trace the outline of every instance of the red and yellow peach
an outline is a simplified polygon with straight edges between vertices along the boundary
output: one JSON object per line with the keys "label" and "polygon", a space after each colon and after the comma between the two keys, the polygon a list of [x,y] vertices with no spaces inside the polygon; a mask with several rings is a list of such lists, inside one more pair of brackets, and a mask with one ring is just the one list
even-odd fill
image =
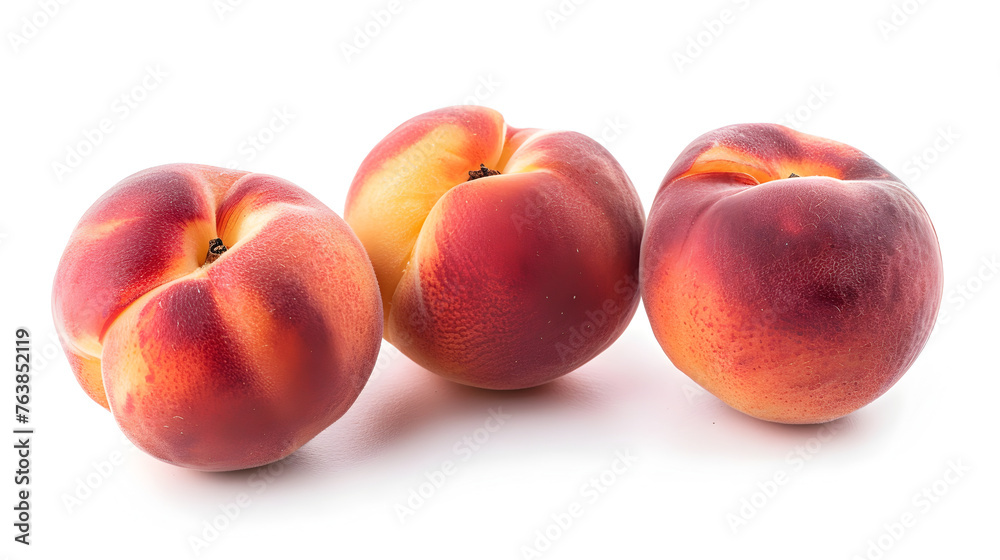
{"label": "red and yellow peach", "polygon": [[540,385],[578,368],[609,346],[624,330],[638,306],[637,272],[644,217],[639,197],[626,174],[610,153],[593,140],[579,133],[510,128],[498,112],[482,107],[463,106],[437,110],[411,119],[390,133],[367,156],[352,182],[344,215],[369,253],[379,282],[385,316],[385,338],[425,368],[460,383],[492,389],[516,389]]}
{"label": "red and yellow peach", "polygon": [[339,418],[356,399],[373,368],[381,340],[382,310],[375,277],[363,247],[342,219],[314,197],[289,182],[274,177],[206,166],[177,164],[152,168],[128,177],[105,194],[86,212],[72,235],[58,267],[52,298],[56,327],[78,381],[91,398],[109,410],[126,435],[140,448],[165,462],[203,470],[234,470],[262,465],[287,456]]}
{"label": "red and yellow peach", "polygon": [[644,304],[657,339],[673,363],[696,382],[733,407],[757,418],[786,423],[816,423],[839,418],[873,401],[896,383],[917,357],[933,328],[942,293],[942,262],[935,230],[925,209],[900,180],[867,155],[847,145],[773,125],[754,124],[725,127],[698,138],[681,154],[663,181],[652,207],[643,243],[641,281]]}

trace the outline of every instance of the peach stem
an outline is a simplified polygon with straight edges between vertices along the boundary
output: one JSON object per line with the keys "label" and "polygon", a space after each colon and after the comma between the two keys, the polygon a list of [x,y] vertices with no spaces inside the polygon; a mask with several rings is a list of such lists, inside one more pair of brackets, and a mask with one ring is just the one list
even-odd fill
{"label": "peach stem", "polygon": [[502,174],[498,171],[487,168],[484,164],[480,164],[480,169],[478,170],[467,172],[469,173],[469,177],[468,181],[472,181],[478,179],[489,176]]}
{"label": "peach stem", "polygon": [[209,246],[204,265],[211,264],[227,251],[228,249],[220,238],[215,238],[209,242]]}

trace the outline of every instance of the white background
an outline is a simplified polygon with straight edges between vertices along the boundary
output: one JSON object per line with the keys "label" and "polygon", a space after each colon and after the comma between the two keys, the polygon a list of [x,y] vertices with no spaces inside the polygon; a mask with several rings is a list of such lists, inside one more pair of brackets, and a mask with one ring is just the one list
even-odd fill
{"label": "white background", "polygon": [[[26,326],[35,334],[31,548],[13,543],[13,450],[3,453],[3,551],[11,558],[195,558],[192,536],[206,540],[202,558],[524,558],[550,524],[576,501],[584,512],[541,553],[546,558],[982,558],[995,549],[998,522],[997,343],[998,280],[984,262],[998,259],[998,7],[995,2],[890,0],[823,2],[768,0],[658,3],[616,0],[481,3],[402,0],[386,25],[371,23],[389,0],[333,3],[247,0],[221,13],[226,1],[68,2],[49,18],[36,0],[6,0],[0,13],[2,97],[0,237],[2,336],[12,349],[15,327]],[[83,395],[55,343],[48,298],[58,258],[76,221],[96,198],[123,177],[147,167],[176,161],[233,165],[290,179],[342,213],[347,188],[364,155],[392,128],[420,112],[469,101],[497,108],[513,126],[570,129],[603,139],[631,176],[647,211],[665,171],[688,141],[716,127],[739,122],[781,122],[860,147],[906,180],[928,209],[940,236],[947,278],[941,320],[919,361],[883,398],[825,429],[768,424],[740,414],[703,392],[671,365],[655,341],[641,308],[625,335],[609,350],[573,374],[540,389],[508,393],[473,390],[441,381],[386,346],[374,377],[348,415],[272,470],[207,475],[158,462],[126,444],[110,415]],[[445,460],[457,463],[457,471],[402,523],[396,511]],[[584,485],[611,467],[618,451],[636,458],[593,503]],[[500,409],[511,417],[477,450],[467,454],[460,443]],[[14,428],[12,374],[3,384],[4,429]],[[216,518],[242,494],[251,500],[230,523]],[[87,149],[87,133],[104,119],[113,127]],[[885,529],[909,512],[916,523],[893,536]],[[258,136],[263,150],[248,151],[247,136]],[[913,501],[926,488],[944,495]],[[345,57],[344,45],[357,43],[361,51]],[[42,23],[35,33],[22,17]],[[357,37],[367,24],[375,37]]]}

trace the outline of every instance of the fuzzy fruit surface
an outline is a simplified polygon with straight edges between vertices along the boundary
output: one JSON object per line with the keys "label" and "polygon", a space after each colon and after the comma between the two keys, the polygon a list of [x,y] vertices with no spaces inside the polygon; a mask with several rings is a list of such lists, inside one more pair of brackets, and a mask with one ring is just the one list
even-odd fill
{"label": "fuzzy fruit surface", "polygon": [[941,254],[936,234],[926,210],[901,181],[867,155],[845,144],[801,133],[779,125],[749,124],[722,128],[697,138],[678,158],[662,182],[651,209],[642,248],[641,279],[643,302],[658,341],[677,368],[734,408],[761,419],[786,423],[816,423],[837,419],[871,402],[895,384],[915,360],[930,335],[941,301],[943,277]]}
{"label": "fuzzy fruit surface", "polygon": [[325,205],[299,187],[276,177],[199,165],[177,164],[148,169],[126,178],[106,193],[86,212],[72,234],[58,267],[52,294],[53,315],[59,336],[78,382],[92,399],[108,409],[129,439],[146,452],[168,463],[203,470],[233,470],[259,466],[285,457],[338,419],[356,399],[374,367],[382,336],[382,310],[375,276],[365,251],[345,222]]}
{"label": "fuzzy fruit surface", "polygon": [[498,112],[482,107],[466,106],[441,109],[413,118],[390,133],[366,157],[352,183],[344,216],[366,247],[378,277],[385,314],[385,338],[417,363],[453,381],[484,388],[517,389],[544,384],[581,366],[609,346],[625,329],[639,304],[638,263],[645,214],[632,183],[614,157],[597,142],[579,133],[510,128]]}

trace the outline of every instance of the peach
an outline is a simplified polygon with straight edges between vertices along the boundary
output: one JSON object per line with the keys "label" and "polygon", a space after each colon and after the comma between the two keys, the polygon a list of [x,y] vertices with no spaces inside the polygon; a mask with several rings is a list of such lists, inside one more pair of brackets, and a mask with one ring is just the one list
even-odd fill
{"label": "peach", "polygon": [[604,350],[623,332],[638,306],[638,260],[645,217],[637,193],[625,172],[609,152],[593,140],[579,133],[510,128],[498,112],[482,107],[460,105],[416,116],[391,132],[365,158],[351,185],[344,215],[369,253],[379,282],[385,316],[385,338],[420,365],[451,380],[481,388],[516,389],[540,385],[576,369]]}
{"label": "peach", "polygon": [[686,148],[666,175],[653,203],[642,247],[641,280],[643,301],[658,342],[676,367],[732,407],[757,418],[784,423],[820,423],[844,416],[876,399],[895,384],[916,359],[932,331],[942,294],[942,262],[936,234],[925,208],[898,178],[856,148],[775,125],[751,124],[726,127],[703,135]]}
{"label": "peach", "polygon": [[363,247],[340,217],[303,189],[276,177],[198,165],[177,164],[152,168],[128,177],[102,196],[80,220],[60,261],[53,288],[53,314],[58,333],[79,383],[91,398],[109,410],[128,438],[147,453],[172,464],[203,470],[232,470],[259,466],[287,456],[339,418],[355,400],[372,371],[381,342],[382,312],[375,276]]}

